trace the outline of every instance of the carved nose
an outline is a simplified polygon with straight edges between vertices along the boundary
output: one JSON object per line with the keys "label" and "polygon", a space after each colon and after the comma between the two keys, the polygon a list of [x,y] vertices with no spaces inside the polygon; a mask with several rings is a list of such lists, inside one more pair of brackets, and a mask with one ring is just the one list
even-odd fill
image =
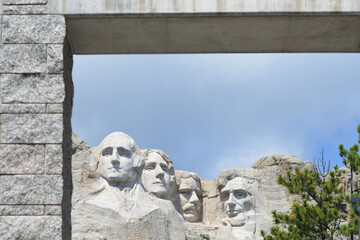
{"label": "carved nose", "polygon": [[159,166],[156,166],[155,172],[156,170],[155,174],[156,178],[163,178],[164,177],[164,173],[163,169]]}
{"label": "carved nose", "polygon": [[117,158],[113,158],[111,161],[112,164],[115,165],[120,164],[120,162]]}
{"label": "carved nose", "polygon": [[189,200],[190,203],[194,203],[199,202],[199,199],[195,191],[193,191],[191,196]]}
{"label": "carved nose", "polygon": [[113,165],[120,164],[119,157],[119,155],[117,151],[116,150],[115,148],[113,151],[113,153],[111,157],[111,162]]}
{"label": "carved nose", "polygon": [[235,205],[236,199],[233,194],[234,193],[230,193],[229,199],[228,202],[229,205]]}

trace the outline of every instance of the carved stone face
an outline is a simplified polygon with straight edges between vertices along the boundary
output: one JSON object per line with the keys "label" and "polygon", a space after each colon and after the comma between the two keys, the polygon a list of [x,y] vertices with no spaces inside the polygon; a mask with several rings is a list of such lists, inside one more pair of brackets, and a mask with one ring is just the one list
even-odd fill
{"label": "carved stone face", "polygon": [[236,219],[236,218],[240,219],[244,218],[244,213],[250,210],[252,206],[248,191],[246,189],[246,180],[240,177],[235,178],[235,179],[228,181],[224,188],[221,191],[220,195],[223,207],[225,213],[229,219]]}
{"label": "carved stone face", "polygon": [[179,192],[180,198],[183,214],[185,220],[191,222],[195,222],[199,220],[201,209],[201,203],[200,199],[201,195],[201,186],[199,182],[195,181],[195,179],[191,177],[187,178],[182,178],[181,181],[179,188]]}
{"label": "carved stone face", "polygon": [[145,162],[145,166],[142,173],[142,182],[147,190],[151,193],[160,198],[166,198],[169,191],[170,179],[169,171],[167,162],[156,152],[151,152]]}
{"label": "carved stone face", "polygon": [[100,176],[102,177],[110,183],[130,183],[135,181],[138,175],[134,168],[133,163],[133,153],[131,149],[133,149],[133,144],[131,140],[127,137],[123,135],[110,135],[105,138],[101,144],[100,171]]}

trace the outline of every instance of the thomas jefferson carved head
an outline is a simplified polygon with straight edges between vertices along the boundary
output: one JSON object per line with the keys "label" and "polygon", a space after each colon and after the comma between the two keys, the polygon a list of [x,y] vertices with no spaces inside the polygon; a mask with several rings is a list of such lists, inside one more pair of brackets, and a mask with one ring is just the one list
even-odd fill
{"label": "thomas jefferson carved head", "polygon": [[164,199],[170,199],[172,194],[175,182],[175,176],[174,169],[172,161],[169,156],[160,150],[149,149],[147,150],[141,150],[142,155],[145,161],[145,165],[142,174],[142,182],[144,186],[148,191],[156,196],[156,197]]}
{"label": "thomas jefferson carved head", "polygon": [[98,168],[99,170],[100,176],[109,182],[109,184],[127,184],[134,183],[139,177],[144,164],[143,158],[141,157],[138,146],[133,139],[129,136],[121,132],[114,132],[104,138],[104,140],[99,144],[100,150],[100,159]]}

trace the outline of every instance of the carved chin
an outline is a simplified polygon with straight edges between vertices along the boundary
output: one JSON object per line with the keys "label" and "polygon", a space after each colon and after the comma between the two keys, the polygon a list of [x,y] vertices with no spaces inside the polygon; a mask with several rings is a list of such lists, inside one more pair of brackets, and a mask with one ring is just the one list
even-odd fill
{"label": "carved chin", "polygon": [[167,194],[167,190],[163,187],[157,186],[157,187],[150,189],[153,191],[150,191],[152,194],[159,198],[165,198]]}
{"label": "carved chin", "polygon": [[120,174],[114,173],[112,174],[111,174],[106,178],[110,181],[115,182],[119,182],[123,181],[124,178],[125,177]]}
{"label": "carved chin", "polygon": [[112,182],[125,183],[132,182],[136,180],[136,175],[134,174],[125,174],[121,172],[113,172],[109,174],[107,175],[109,176],[103,176],[107,181]]}
{"label": "carved chin", "polygon": [[193,210],[188,210],[184,212],[183,213],[184,219],[189,222],[194,222],[198,221],[199,215],[199,213],[197,211]]}
{"label": "carved chin", "polygon": [[230,222],[231,226],[243,226],[246,222],[246,217],[242,214],[237,214],[236,216],[232,217],[228,216],[228,219],[226,219]]}
{"label": "carved chin", "polygon": [[229,218],[233,218],[239,215],[241,212],[240,210],[229,210],[227,213],[227,214]]}

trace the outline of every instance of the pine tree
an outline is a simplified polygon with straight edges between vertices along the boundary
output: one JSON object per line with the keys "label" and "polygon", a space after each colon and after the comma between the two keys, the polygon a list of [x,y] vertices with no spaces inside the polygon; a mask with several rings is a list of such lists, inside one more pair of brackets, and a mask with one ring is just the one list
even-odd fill
{"label": "pine tree", "polygon": [[[287,176],[278,176],[278,183],[286,187],[291,194],[296,194],[300,196],[302,201],[293,202],[290,212],[283,214],[279,214],[275,211],[272,212],[275,225],[271,228],[269,234],[262,230],[261,233],[265,240],[295,240],[334,239],[335,235],[341,234],[349,236],[353,239],[353,234],[357,234],[358,230],[359,219],[352,206],[348,212],[346,212],[345,200],[349,203],[350,198],[356,196],[360,196],[359,189],[358,176],[353,182],[353,174],[357,176],[360,171],[360,163],[359,146],[356,144],[347,151],[342,144],[339,146],[340,156],[343,157],[343,163],[351,169],[351,191],[352,195],[346,195],[343,183],[341,177],[342,173],[337,166],[333,170],[328,173],[324,171],[320,174],[319,172],[310,172],[307,168],[304,172],[296,168],[295,173],[287,172]],[[357,129],[359,136],[358,141],[360,145],[360,123]],[[328,174],[328,176],[323,175]]]}
{"label": "pine tree", "polygon": [[260,231],[265,240],[286,240],[291,239],[296,240],[333,239],[338,230],[341,223],[345,221],[346,215],[342,210],[345,199],[345,195],[341,177],[342,173],[336,166],[334,170],[330,171],[327,178],[323,179],[318,172],[311,172],[307,169],[301,171],[296,167],[295,174],[288,171],[286,176],[278,176],[278,183],[286,187],[291,194],[296,194],[301,197],[301,201],[295,201],[292,205],[290,213],[279,214],[275,211],[272,212],[275,224],[270,230],[270,234]]}
{"label": "pine tree", "polygon": [[[351,195],[347,197],[348,203],[351,197],[359,196],[359,180],[358,176],[360,169],[360,164],[359,145],[355,144],[348,151],[344,148],[343,144],[339,145],[340,155],[343,159],[343,163],[350,168],[351,174],[350,180],[351,184]],[[351,206],[348,214],[348,218],[349,222],[341,226],[340,232],[346,235],[351,235],[352,240],[355,233],[357,236],[359,229],[358,231],[359,221],[358,216],[355,212],[354,208]],[[360,123],[357,128],[357,131],[359,135],[358,142],[360,145]],[[357,176],[354,180],[354,173]]]}

